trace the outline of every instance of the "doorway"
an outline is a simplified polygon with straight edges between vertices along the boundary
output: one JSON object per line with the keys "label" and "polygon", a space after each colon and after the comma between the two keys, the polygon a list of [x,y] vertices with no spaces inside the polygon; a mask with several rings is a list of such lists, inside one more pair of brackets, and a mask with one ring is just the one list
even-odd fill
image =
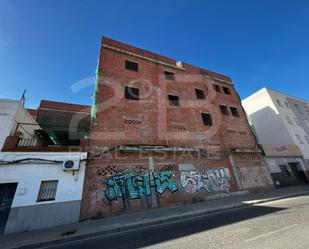
{"label": "doorway", "polygon": [[7,183],[3,184],[0,184],[0,234],[2,234],[4,232],[5,228],[9,215],[16,190],[17,186],[17,183]]}
{"label": "doorway", "polygon": [[308,183],[308,181],[304,173],[305,172],[301,170],[301,166],[296,162],[292,162],[294,163],[288,163],[296,179],[299,183]]}

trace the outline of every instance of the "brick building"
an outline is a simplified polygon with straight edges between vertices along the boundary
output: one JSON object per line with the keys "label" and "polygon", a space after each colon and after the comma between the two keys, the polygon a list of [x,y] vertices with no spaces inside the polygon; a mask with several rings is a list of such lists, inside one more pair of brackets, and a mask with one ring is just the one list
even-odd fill
{"label": "brick building", "polygon": [[272,182],[249,126],[238,95],[230,78],[226,76],[141,49],[130,46],[107,38],[103,38],[100,54],[97,76],[95,99],[92,111],[92,123],[89,142],[89,160],[87,165],[82,205],[81,219],[96,217],[102,217],[127,211],[133,211],[162,206],[203,201],[214,196],[246,189],[253,190],[258,188],[272,186]]}

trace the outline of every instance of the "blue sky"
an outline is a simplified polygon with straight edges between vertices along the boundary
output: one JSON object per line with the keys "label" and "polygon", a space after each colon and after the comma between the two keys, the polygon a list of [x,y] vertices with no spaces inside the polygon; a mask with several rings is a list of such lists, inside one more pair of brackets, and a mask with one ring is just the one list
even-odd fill
{"label": "blue sky", "polygon": [[91,95],[93,91],[93,79],[98,57],[101,36],[105,36],[118,40],[214,71],[231,76],[242,98],[265,86],[309,100],[308,82],[309,60],[309,0],[235,0],[199,1],[195,0],[185,1],[151,0],[136,1],[52,0],[37,1],[27,0],[0,0],[0,98],[19,99],[24,89],[27,89],[27,107],[36,107],[42,99],[84,104],[92,104]]}

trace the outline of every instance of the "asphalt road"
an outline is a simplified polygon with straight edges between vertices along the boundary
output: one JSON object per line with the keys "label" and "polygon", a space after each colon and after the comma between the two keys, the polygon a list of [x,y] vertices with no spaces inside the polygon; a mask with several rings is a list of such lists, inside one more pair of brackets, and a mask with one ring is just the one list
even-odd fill
{"label": "asphalt road", "polygon": [[81,249],[104,248],[108,249],[119,248],[173,248],[177,249],[182,248],[214,248],[227,249],[240,248],[283,249],[288,248],[295,249],[300,248],[309,249],[309,195],[261,204],[261,205],[215,214],[197,217],[167,224],[148,227],[126,232],[121,232],[111,235],[77,241],[54,246],[47,248],[60,249]]}

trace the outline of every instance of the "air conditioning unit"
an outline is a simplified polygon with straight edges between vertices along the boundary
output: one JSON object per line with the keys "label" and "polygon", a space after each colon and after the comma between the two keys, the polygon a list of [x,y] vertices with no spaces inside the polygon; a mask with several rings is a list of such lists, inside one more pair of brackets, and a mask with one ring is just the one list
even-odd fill
{"label": "air conditioning unit", "polygon": [[63,171],[68,171],[79,170],[80,165],[80,161],[78,160],[66,160],[68,161],[64,161],[63,164]]}

